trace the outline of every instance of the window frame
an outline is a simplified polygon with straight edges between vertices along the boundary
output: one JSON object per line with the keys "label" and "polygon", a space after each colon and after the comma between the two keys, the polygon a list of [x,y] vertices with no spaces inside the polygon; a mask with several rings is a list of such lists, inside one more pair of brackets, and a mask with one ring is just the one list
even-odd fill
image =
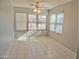
{"label": "window frame", "polygon": [[55,32],[56,26],[55,27],[56,23],[56,14],[54,13],[55,14],[51,14],[50,19],[51,20],[52,15],[55,15],[55,22],[51,23],[50,21],[50,28],[52,24],[53,26],[54,24],[54,30],[53,28],[54,31],[49,30],[52,32]]}
{"label": "window frame", "polygon": [[[37,24],[37,29],[42,31],[46,31],[47,27],[46,29],[47,25],[46,26],[47,22],[47,16],[45,15],[38,15],[38,25]],[[39,24],[45,24],[45,29],[39,29],[38,26]],[[39,19],[43,19],[41,18],[39,18],[39,16],[45,16],[45,22],[40,22]]]}
{"label": "window frame", "polygon": [[[56,16],[55,23],[51,23],[50,22],[50,27],[51,25],[52,24],[56,25],[54,27],[54,31],[49,30],[51,31],[49,32],[54,32],[60,34],[64,33],[63,32],[63,22],[59,23],[57,22],[58,18],[58,16],[59,14],[63,14],[63,18],[62,21],[64,21],[64,12],[60,12],[60,13],[55,13],[50,15],[56,15],[55,18]],[[61,25],[62,28],[60,33],[59,31],[58,33],[57,29],[58,24]],[[51,18],[51,17],[50,16],[50,18]]]}
{"label": "window frame", "polygon": [[[39,15],[41,16],[45,16],[46,18],[45,17],[46,21],[44,22],[39,22],[38,19],[38,15],[33,13],[21,12],[15,12],[14,15],[14,31],[18,31],[16,32],[21,31],[36,31],[36,30],[40,31],[38,30],[42,31],[46,31],[47,29],[47,15]],[[26,14],[26,30],[17,30],[16,27],[16,22],[17,24],[16,19],[16,14],[18,13],[22,13]],[[36,15],[36,22],[31,22],[27,21],[29,20],[29,15]],[[28,27],[29,22],[30,23],[35,23],[36,25],[36,29],[30,30]],[[38,24],[45,24],[45,29],[38,29]],[[41,18],[40,17],[40,19],[41,19]]]}
{"label": "window frame", "polygon": [[[27,23],[28,27],[28,31],[35,31],[37,29],[29,29],[29,23],[31,24],[35,23],[37,28],[37,21],[33,22],[30,22],[28,21],[28,25]],[[28,13],[27,18],[28,16],[28,20],[29,20],[29,15],[33,15],[32,16],[36,14],[32,14]],[[36,21],[37,19],[37,14],[36,16]]]}
{"label": "window frame", "polygon": [[[63,32],[63,21],[62,23],[58,23],[57,20],[58,22],[58,16],[59,14],[63,14],[63,17],[62,22],[64,19],[64,12],[61,12],[56,14],[56,25],[55,32],[59,34],[62,34]],[[57,26],[60,25],[62,26],[61,32],[58,32],[57,30]]]}
{"label": "window frame", "polygon": [[26,25],[27,25],[27,20],[28,20],[27,17],[28,14],[25,12],[15,12],[14,17],[14,31],[27,31],[28,30],[27,26],[26,27],[26,30],[17,30],[16,27],[17,26],[16,23],[17,23],[16,16],[17,13],[25,13],[26,15]]}

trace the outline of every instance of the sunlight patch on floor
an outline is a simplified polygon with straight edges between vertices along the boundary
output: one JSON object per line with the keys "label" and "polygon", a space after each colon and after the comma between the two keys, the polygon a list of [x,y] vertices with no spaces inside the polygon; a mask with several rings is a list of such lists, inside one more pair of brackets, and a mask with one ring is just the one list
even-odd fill
{"label": "sunlight patch on floor", "polygon": [[[27,41],[27,40],[36,39],[35,37],[31,36],[33,33],[35,33],[36,31],[28,31],[27,33],[24,34],[17,39],[18,41]],[[30,36],[31,36],[31,37]],[[30,38],[29,37],[30,37]]]}

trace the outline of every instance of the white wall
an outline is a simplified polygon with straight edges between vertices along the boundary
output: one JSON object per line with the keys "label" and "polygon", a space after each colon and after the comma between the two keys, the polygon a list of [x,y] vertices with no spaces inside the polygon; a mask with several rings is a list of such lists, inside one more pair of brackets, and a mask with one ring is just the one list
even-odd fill
{"label": "white wall", "polygon": [[0,56],[5,55],[11,42],[13,38],[13,26],[12,13],[12,8],[9,0],[0,0]]}
{"label": "white wall", "polygon": [[62,34],[58,34],[54,32],[50,32],[49,34],[51,38],[52,37],[53,38],[66,47],[70,49],[74,52],[76,52],[77,44],[77,37],[76,39],[77,33],[77,29],[76,31],[77,27],[76,24],[77,26],[76,22],[77,23],[75,19],[73,19],[73,3],[71,2],[68,3],[63,5],[61,5],[50,10],[50,14],[54,12],[63,11],[64,11],[64,16],[63,29],[63,33]]}
{"label": "white wall", "polygon": [[77,50],[78,55],[77,58],[79,59],[79,4],[79,0],[75,0],[78,1],[77,5],[78,3],[78,52]]}

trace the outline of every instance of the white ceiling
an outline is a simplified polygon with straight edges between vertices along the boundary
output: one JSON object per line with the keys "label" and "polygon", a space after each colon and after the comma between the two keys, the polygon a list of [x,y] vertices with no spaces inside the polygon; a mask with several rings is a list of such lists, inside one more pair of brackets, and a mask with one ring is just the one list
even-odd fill
{"label": "white ceiling", "polygon": [[59,5],[64,4],[73,0],[13,0],[11,1],[14,8],[15,7],[22,7],[31,8],[33,7],[29,5],[32,4],[35,2],[40,2],[42,8],[43,7],[48,7],[45,9],[49,9],[55,7]]}

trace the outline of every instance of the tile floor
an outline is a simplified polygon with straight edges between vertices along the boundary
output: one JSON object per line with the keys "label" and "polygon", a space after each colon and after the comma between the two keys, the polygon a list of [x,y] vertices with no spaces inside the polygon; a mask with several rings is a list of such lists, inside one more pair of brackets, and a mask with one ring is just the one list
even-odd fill
{"label": "tile floor", "polygon": [[76,59],[75,56],[76,56],[75,53],[74,53],[60,44],[54,40],[48,37],[40,37],[36,39],[34,39],[23,41],[17,41],[19,40],[14,41],[10,49],[7,54],[8,57],[5,59]]}

